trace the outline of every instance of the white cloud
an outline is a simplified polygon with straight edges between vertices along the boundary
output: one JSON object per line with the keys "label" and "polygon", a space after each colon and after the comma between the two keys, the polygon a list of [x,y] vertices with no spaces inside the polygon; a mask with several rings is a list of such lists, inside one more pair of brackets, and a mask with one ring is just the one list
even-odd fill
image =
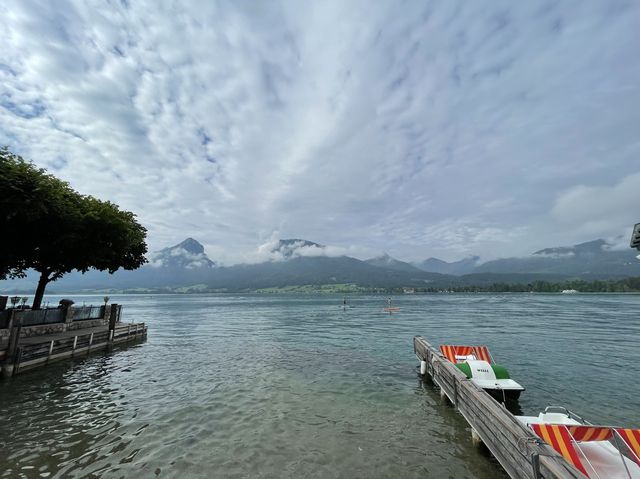
{"label": "white cloud", "polygon": [[548,258],[558,259],[565,258],[570,258],[575,256],[575,252],[571,251],[563,252],[559,252],[555,251],[557,252],[541,253],[536,253],[536,257],[541,258],[539,257]]}
{"label": "white cloud", "polygon": [[[555,220],[566,228],[586,237],[606,237],[619,232],[623,238],[630,236],[632,227],[639,219],[637,206],[640,202],[640,172],[625,177],[617,183],[610,185],[596,185],[592,186],[582,185],[574,186],[560,195],[555,204],[552,211]],[[610,239],[614,245],[623,241],[614,237]]]}
{"label": "white cloud", "polygon": [[480,254],[486,257],[520,254],[561,241],[616,234],[628,217],[610,218],[612,209],[594,206],[590,216],[571,205],[588,194],[575,185],[610,185],[638,172],[640,108],[640,62],[635,47],[640,5],[624,2],[562,2],[544,7],[522,2],[458,3],[448,2],[358,2],[277,2],[245,4],[236,2],[184,2],[172,5],[154,2],[15,2],[0,6],[0,112],[0,141],[71,182],[79,191],[106,198],[136,212],[149,231],[150,249],[159,249],[191,235],[206,244],[211,259],[231,262],[269,257],[268,250],[254,250],[277,230],[281,237],[300,237],[359,254],[384,251],[402,259]]}
{"label": "white cloud", "polygon": [[233,264],[238,262],[247,263],[258,263],[270,261],[285,261],[291,259],[302,257],[316,257],[320,256],[329,257],[349,256],[361,259],[368,259],[379,252],[370,248],[357,246],[349,247],[343,247],[332,245],[308,245],[302,240],[297,241],[286,245],[280,244],[279,240],[280,236],[278,232],[274,232],[267,241],[257,247],[239,258],[232,256],[222,261],[227,264]]}

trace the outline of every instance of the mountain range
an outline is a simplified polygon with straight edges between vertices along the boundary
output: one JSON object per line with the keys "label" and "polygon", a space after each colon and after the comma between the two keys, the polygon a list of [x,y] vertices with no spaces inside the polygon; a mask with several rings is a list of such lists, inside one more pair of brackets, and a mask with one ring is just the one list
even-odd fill
{"label": "mountain range", "polygon": [[443,273],[441,274],[462,275],[472,273],[478,264],[480,258],[477,256],[473,256],[454,262],[448,262],[435,258],[429,258],[421,262],[415,263],[415,266],[420,269],[425,271]]}
{"label": "mountain range", "polygon": [[457,275],[484,274],[488,273],[510,275],[529,275],[533,274],[551,278],[579,278],[587,280],[600,279],[613,279],[640,275],[640,263],[636,258],[637,252],[628,248],[620,250],[615,249],[604,240],[600,239],[571,246],[555,247],[547,248],[537,251],[526,257],[506,258],[480,263],[478,257],[471,257],[455,262],[449,263],[433,258],[415,265],[422,270]]}
{"label": "mountain range", "polygon": [[[325,245],[302,239],[281,239],[269,248],[267,260],[260,263],[221,266],[207,256],[203,246],[193,238],[188,238],[180,243],[148,255],[149,263],[136,271],[119,271],[112,275],[96,271],[69,274],[49,286],[48,292],[144,290],[185,291],[249,291],[289,286],[354,285],[362,288],[429,287],[442,288],[465,285],[485,286],[495,283],[528,283],[539,280],[558,281],[569,279],[617,279],[625,277],[640,276],[640,264],[633,250],[616,250],[603,240],[597,240],[566,247],[556,247],[539,250],[526,257],[499,259],[481,263],[479,257],[473,256],[454,262],[446,262],[433,257],[413,264],[393,258],[387,254],[363,261],[349,256],[330,256]],[[30,273],[24,280],[0,281],[0,293],[34,291],[37,276]]]}

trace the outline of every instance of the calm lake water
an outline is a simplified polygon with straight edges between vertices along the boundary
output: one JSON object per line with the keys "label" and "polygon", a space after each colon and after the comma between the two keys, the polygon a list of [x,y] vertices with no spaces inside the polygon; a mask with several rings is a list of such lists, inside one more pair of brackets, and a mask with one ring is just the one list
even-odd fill
{"label": "calm lake water", "polygon": [[[124,304],[123,321],[145,321],[149,326],[148,341],[83,360],[65,361],[0,383],[0,477],[177,477],[458,478],[506,477],[496,462],[471,445],[470,430],[460,415],[441,401],[434,387],[420,382],[411,338],[418,333],[436,345],[443,342],[486,343],[499,363],[507,365],[512,377],[528,388],[519,402],[525,414],[535,414],[547,404],[562,404],[594,422],[640,427],[640,385],[637,364],[640,357],[640,295],[398,295],[393,303],[402,310],[392,316],[382,311],[386,296],[350,296],[350,309],[341,310],[342,296],[316,295],[261,296],[197,295],[112,296],[112,301]],[[74,297],[77,303],[101,304],[101,297]]]}

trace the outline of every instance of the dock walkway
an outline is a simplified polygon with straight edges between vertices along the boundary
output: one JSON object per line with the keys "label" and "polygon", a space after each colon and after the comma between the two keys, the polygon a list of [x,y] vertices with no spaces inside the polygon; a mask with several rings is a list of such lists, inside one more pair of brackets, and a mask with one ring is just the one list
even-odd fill
{"label": "dock walkway", "polygon": [[63,359],[88,355],[92,352],[107,349],[119,344],[146,338],[147,332],[147,326],[143,323],[116,323],[111,330],[108,325],[30,337],[20,338],[14,358],[11,365],[11,371],[7,371],[5,375],[14,375],[35,367],[42,366],[50,362]]}
{"label": "dock walkway", "polygon": [[515,416],[483,390],[477,386],[421,336],[416,336],[413,341],[414,353],[421,362],[421,373],[429,375],[440,389],[442,395],[446,396],[471,426],[473,436],[480,439],[502,466],[511,478],[536,479],[585,479],[584,475],[568,462],[552,448],[542,441],[529,429],[517,420]]}

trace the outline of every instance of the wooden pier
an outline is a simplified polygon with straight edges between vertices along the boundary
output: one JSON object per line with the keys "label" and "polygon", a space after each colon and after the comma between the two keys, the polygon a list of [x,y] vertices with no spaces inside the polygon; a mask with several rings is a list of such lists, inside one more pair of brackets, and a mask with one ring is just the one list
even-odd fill
{"label": "wooden pier", "polygon": [[586,477],[553,449],[537,437],[532,431],[517,420],[515,416],[483,390],[477,386],[462,372],[421,336],[416,336],[413,341],[415,353],[419,360],[425,362],[420,371],[429,375],[440,390],[471,426],[474,439],[482,441],[502,466],[511,478],[542,479],[582,479]]}
{"label": "wooden pier", "polygon": [[73,332],[23,339],[17,349],[13,365],[13,375],[17,374],[33,368],[47,364],[54,361],[70,358],[86,356],[93,352],[107,349],[115,345],[145,338],[147,334],[147,326],[143,323],[133,323],[129,324],[118,324],[112,331],[105,327],[91,328],[91,330]]}
{"label": "wooden pier", "polygon": [[47,319],[47,311],[9,311],[10,315],[5,320],[4,329],[0,328],[0,366],[3,376],[8,377],[62,359],[86,356],[94,352],[109,349],[116,345],[143,339],[147,337],[147,326],[143,323],[120,323],[122,306],[114,304],[108,307],[93,308],[95,313],[83,316],[84,308],[69,308],[62,310],[53,310]]}

